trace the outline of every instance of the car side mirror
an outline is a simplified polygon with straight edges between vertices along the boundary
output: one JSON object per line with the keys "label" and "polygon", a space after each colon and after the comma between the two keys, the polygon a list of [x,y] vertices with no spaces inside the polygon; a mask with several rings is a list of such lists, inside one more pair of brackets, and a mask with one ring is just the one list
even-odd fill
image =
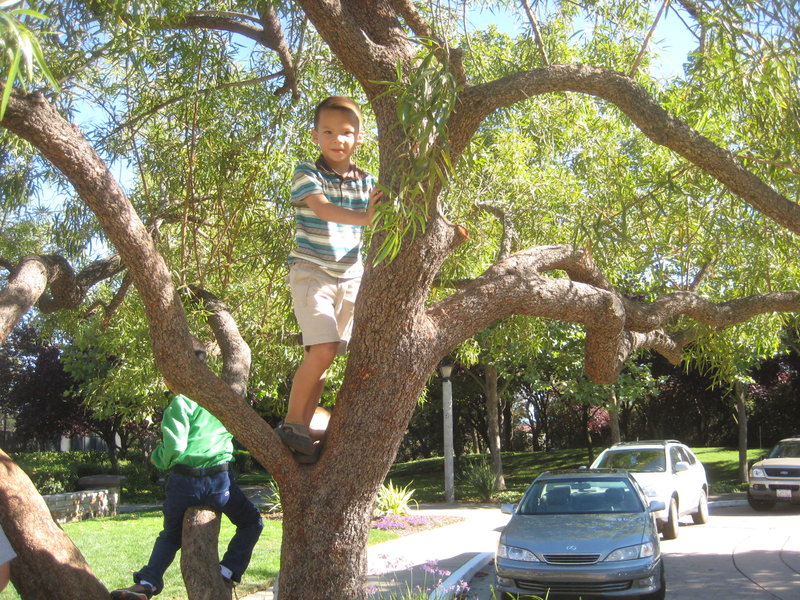
{"label": "car side mirror", "polygon": [[687,471],[690,469],[690,465],[688,463],[684,461],[680,461],[675,464],[673,470],[675,473]]}
{"label": "car side mirror", "polygon": [[512,515],[515,513],[516,509],[516,505],[512,504],[503,504],[500,508],[502,513],[506,514],[510,514]]}
{"label": "car side mirror", "polygon": [[664,502],[660,500],[654,500],[649,503],[648,510],[651,512],[657,512],[663,510],[665,510],[666,506]]}

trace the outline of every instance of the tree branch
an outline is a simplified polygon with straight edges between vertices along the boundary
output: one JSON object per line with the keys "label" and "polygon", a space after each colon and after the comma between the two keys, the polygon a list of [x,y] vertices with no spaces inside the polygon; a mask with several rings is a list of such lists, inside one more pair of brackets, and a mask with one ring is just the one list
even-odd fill
{"label": "tree branch", "polygon": [[517,234],[513,225],[512,216],[507,211],[495,206],[483,203],[478,203],[477,207],[493,215],[500,221],[502,228],[502,232],[501,239],[498,251],[497,259],[501,260],[510,255],[513,250],[513,245],[517,238]]}
{"label": "tree branch", "polygon": [[210,312],[208,322],[221,349],[223,360],[222,379],[231,386],[240,397],[245,398],[251,363],[251,352],[249,346],[242,337],[235,321],[224,303],[211,292],[192,285],[189,290],[193,299],[201,301]]}
{"label": "tree branch", "polygon": [[200,11],[191,13],[178,17],[151,19],[149,24],[156,29],[203,29],[223,31],[244,36],[276,52],[283,69],[284,84],[274,92],[277,96],[290,91],[294,100],[300,97],[293,60],[283,33],[281,25],[272,3],[264,3],[265,7],[257,18],[239,13]]}
{"label": "tree branch", "polygon": [[392,6],[402,18],[417,37],[427,38],[434,41],[438,47],[437,56],[448,67],[460,87],[466,84],[466,76],[463,66],[463,50],[456,48],[450,48],[446,41],[441,38],[419,13],[411,0],[389,0]]}
{"label": "tree branch", "polygon": [[163,109],[176,103],[192,97],[230,88],[241,87],[258,84],[286,74],[283,70],[279,72],[261,77],[241,81],[229,82],[208,88],[192,91],[188,93],[173,97],[157,104],[149,109],[131,118],[117,126],[113,129],[110,135],[117,133],[123,129],[134,126],[144,119],[155,114]]}
{"label": "tree branch", "polygon": [[481,85],[464,90],[458,110],[451,118],[449,129],[452,133],[451,146],[456,157],[463,151],[482,120],[495,110],[541,94],[569,91],[588,94],[601,98],[615,105],[653,142],[671,149],[715,178],[729,190],[757,210],[793,232],[800,235],[800,206],[777,192],[744,167],[731,152],[723,149],[667,112],[634,80],[621,73],[583,65],[554,65],[547,67],[518,73]]}
{"label": "tree branch", "polygon": [[[679,362],[683,345],[692,339],[690,332],[669,333],[664,329],[678,317],[685,316],[711,327],[724,327],[739,323],[761,313],[800,311],[800,292],[795,291],[761,294],[719,303],[714,303],[692,292],[677,292],[664,295],[651,304],[642,305],[624,297],[612,287],[593,263],[588,252],[568,246],[541,246],[517,253],[496,263],[465,288],[429,308],[426,314],[439,334],[437,340],[443,348],[450,348],[499,320],[513,314],[536,316],[584,324],[586,331],[586,373],[597,383],[610,383],[615,380],[630,354],[641,348],[653,348],[674,363]],[[544,277],[547,271],[565,271],[569,279]]]}
{"label": "tree branch", "polygon": [[5,115],[0,125],[29,142],[69,179],[78,194],[94,213],[125,264],[145,307],[156,363],[167,380],[176,387],[175,392],[185,393],[213,413],[253,454],[258,461],[280,475],[286,475],[295,468],[287,450],[274,432],[228,384],[218,377],[196,357],[184,310],[163,257],[158,252],[148,230],[139,218],[125,194],[105,164],[79,131],[72,127],[41,94],[22,95],[12,91]]}
{"label": "tree branch", "polygon": [[41,296],[46,287],[48,278],[47,267],[37,256],[23,258],[17,267],[12,269],[7,286],[0,293],[0,343],[4,342],[17,323],[32,307]]}
{"label": "tree branch", "polygon": [[529,4],[527,0],[521,0],[521,2],[531,25],[534,35],[535,42],[539,51],[542,56],[543,63],[546,65],[550,64],[549,58],[542,37],[538,21]]}
{"label": "tree branch", "polygon": [[633,78],[636,74],[643,58],[653,34],[664,12],[669,4],[670,0],[664,0],[642,44],[642,46],[633,64],[629,75]]}

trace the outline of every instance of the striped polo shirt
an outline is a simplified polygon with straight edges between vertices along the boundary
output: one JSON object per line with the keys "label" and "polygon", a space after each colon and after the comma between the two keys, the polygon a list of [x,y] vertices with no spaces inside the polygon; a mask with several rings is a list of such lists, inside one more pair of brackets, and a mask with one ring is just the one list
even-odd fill
{"label": "striped polo shirt", "polygon": [[361,253],[364,226],[342,224],[320,219],[306,203],[304,199],[313,194],[322,194],[333,204],[356,211],[367,211],[370,191],[376,184],[375,177],[353,165],[346,177],[342,177],[328,165],[322,156],[314,163],[306,160],[295,167],[292,184],[291,201],[296,210],[296,248],[289,253],[288,264],[303,263],[315,265],[334,277],[343,278],[358,278],[363,272]]}

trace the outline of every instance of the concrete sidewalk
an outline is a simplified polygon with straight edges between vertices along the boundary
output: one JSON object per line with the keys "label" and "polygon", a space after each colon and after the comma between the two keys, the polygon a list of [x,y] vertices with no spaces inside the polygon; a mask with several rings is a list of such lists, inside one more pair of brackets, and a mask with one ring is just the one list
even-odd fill
{"label": "concrete sidewalk", "polygon": [[[394,600],[407,596],[409,591],[427,590],[431,598],[442,599],[451,597],[458,589],[461,582],[468,583],[478,569],[487,563],[486,556],[493,556],[500,533],[511,516],[502,513],[496,504],[456,504],[422,504],[411,514],[434,516],[454,516],[464,519],[460,522],[395,539],[368,547],[368,588],[376,599]],[[273,600],[272,591],[262,591],[240,598],[240,600]]]}
{"label": "concrete sidewalk", "polygon": [[[464,583],[469,583],[475,575],[493,559],[500,533],[511,516],[502,513],[497,504],[423,504],[414,514],[438,516],[456,516],[465,519],[458,523],[406,536],[368,547],[368,585],[377,600],[398,600],[406,596],[408,591],[427,590],[429,600],[450,600]],[[743,492],[710,496],[709,505],[711,510],[718,507],[747,505],[746,496]],[[272,591],[263,591],[243,597],[239,600],[273,600]]]}

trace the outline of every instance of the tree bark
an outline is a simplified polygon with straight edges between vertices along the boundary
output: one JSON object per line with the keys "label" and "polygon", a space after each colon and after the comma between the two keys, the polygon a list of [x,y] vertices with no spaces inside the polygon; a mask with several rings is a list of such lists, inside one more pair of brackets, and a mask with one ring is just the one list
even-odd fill
{"label": "tree bark", "polygon": [[613,386],[609,386],[609,408],[610,426],[611,440],[612,444],[621,442],[620,424],[619,404],[616,392]]}
{"label": "tree bark", "polygon": [[231,600],[231,591],[223,582],[220,572],[218,548],[218,542],[220,527],[220,514],[206,507],[192,507],[185,513],[183,523],[181,556],[180,565],[189,600]]}
{"label": "tree bark", "polygon": [[498,373],[496,368],[492,365],[484,365],[484,371],[487,423],[487,437],[489,444],[492,466],[495,473],[495,489],[499,491],[507,490],[504,478],[500,442],[498,384]]}
{"label": "tree bark", "polygon": [[108,600],[108,591],[91,571],[81,553],[58,525],[53,520],[43,499],[25,473],[0,448],[0,524],[18,556],[11,564],[11,580],[21,597],[27,600],[54,598],[69,600]]}
{"label": "tree bark", "polygon": [[6,288],[0,291],[0,343],[4,342],[23,315],[27,313],[36,302],[45,290],[47,282],[47,270],[44,264],[35,257],[25,257],[11,274]]}
{"label": "tree bark", "polygon": [[746,405],[748,386],[742,382],[738,381],[735,384],[735,391],[738,426],[738,447],[739,463],[738,467],[739,473],[739,478],[741,482],[748,482],[747,441],[747,416]]}

